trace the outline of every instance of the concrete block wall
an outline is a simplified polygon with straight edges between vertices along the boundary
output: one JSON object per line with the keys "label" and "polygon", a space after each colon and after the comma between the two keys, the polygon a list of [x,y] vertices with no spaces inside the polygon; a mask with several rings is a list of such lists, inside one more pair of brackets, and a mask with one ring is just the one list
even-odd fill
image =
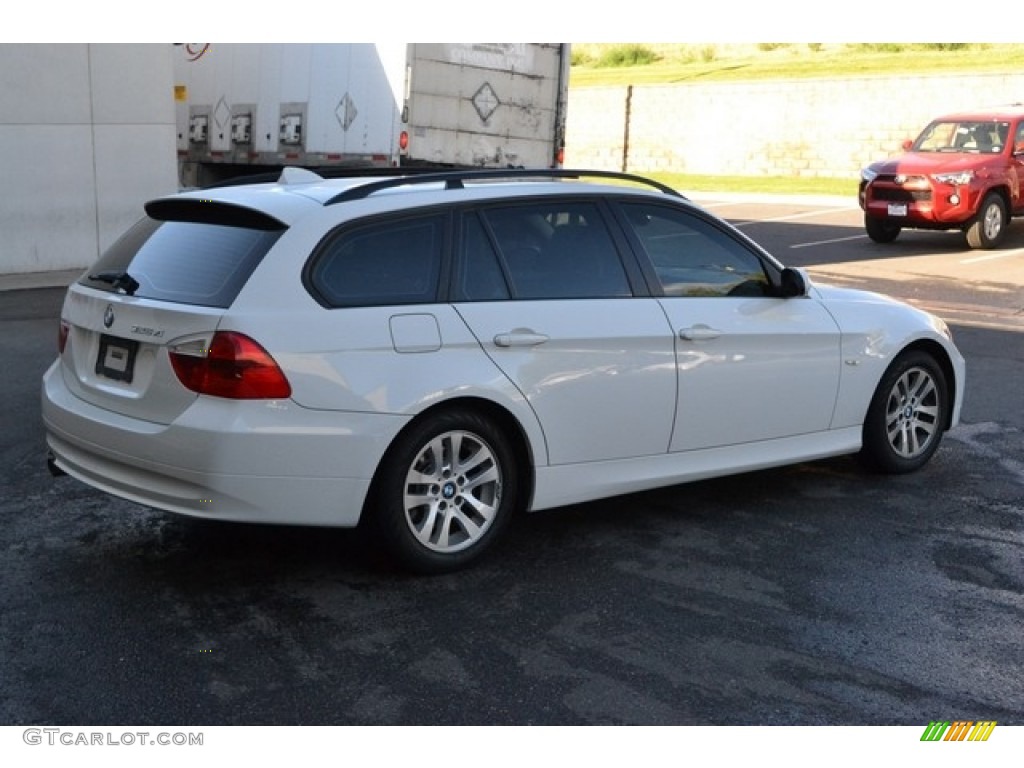
{"label": "concrete block wall", "polygon": [[930,120],[946,112],[1024,101],[1024,72],[970,76],[950,75],[687,84],[650,86],[573,88],[570,83],[565,166],[642,173],[664,171],[708,175],[827,177],[857,179],[864,164],[897,153],[904,139],[915,137]]}
{"label": "concrete block wall", "polygon": [[143,213],[142,204],[147,200],[177,190],[171,45],[85,44],[5,44],[0,46],[0,162],[6,186],[0,202],[0,275],[85,268]]}

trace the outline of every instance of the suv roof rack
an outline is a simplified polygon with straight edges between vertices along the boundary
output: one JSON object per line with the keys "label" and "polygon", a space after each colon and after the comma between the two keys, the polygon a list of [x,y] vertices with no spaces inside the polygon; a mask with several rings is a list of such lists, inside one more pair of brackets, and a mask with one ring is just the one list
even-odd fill
{"label": "suv roof rack", "polygon": [[380,190],[404,186],[444,182],[446,189],[463,189],[466,182],[497,179],[526,179],[537,178],[562,179],[601,178],[632,182],[652,187],[666,194],[685,199],[684,195],[669,186],[648,178],[620,172],[594,170],[528,169],[510,169],[458,170],[428,173],[417,173],[373,181],[350,188],[326,201],[325,206],[356,200],[363,199]]}

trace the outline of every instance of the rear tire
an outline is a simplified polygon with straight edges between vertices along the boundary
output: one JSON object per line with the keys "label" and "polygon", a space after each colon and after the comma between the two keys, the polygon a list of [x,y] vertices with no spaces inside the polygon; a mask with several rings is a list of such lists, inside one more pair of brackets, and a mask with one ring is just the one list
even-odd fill
{"label": "rear tire", "polygon": [[863,444],[860,456],[871,469],[892,474],[901,474],[915,471],[927,463],[938,448],[948,419],[948,402],[946,378],[941,368],[932,355],[913,349],[897,357],[880,381],[869,407],[863,427]]}
{"label": "rear tire", "polygon": [[869,216],[865,216],[864,221],[865,230],[872,241],[883,244],[890,243],[896,240],[901,232],[902,227],[889,221],[875,218]]}
{"label": "rear tire", "polygon": [[506,438],[491,420],[470,410],[458,409],[432,414],[400,435],[385,456],[374,484],[372,522],[381,544],[403,568],[428,575],[463,569],[489,549],[509,520],[518,502],[518,472],[515,454]]}
{"label": "rear tire", "polygon": [[966,230],[966,237],[968,245],[975,249],[988,249],[995,248],[1001,241],[1005,235],[1008,223],[1006,207],[1002,197],[997,193],[992,192],[985,197],[977,215]]}

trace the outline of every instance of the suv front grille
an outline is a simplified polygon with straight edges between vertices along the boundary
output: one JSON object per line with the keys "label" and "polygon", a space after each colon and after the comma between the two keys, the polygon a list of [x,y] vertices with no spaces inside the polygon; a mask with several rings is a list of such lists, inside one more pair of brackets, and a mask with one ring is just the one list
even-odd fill
{"label": "suv front grille", "polygon": [[926,178],[922,176],[914,176],[908,177],[901,183],[897,183],[894,175],[879,175],[871,185],[871,197],[875,200],[889,202],[908,202],[929,203],[932,199],[932,192]]}

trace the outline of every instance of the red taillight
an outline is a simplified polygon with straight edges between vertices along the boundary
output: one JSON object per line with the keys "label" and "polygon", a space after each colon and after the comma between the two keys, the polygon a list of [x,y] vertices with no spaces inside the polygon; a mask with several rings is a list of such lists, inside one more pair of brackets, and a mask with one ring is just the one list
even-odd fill
{"label": "red taillight", "polygon": [[70,327],[66,321],[61,320],[59,325],[58,338],[58,347],[59,355],[63,354],[67,343]]}
{"label": "red taillight", "polygon": [[399,144],[400,150],[405,151],[408,149],[409,141],[409,137],[408,132],[404,131],[400,132]]}
{"label": "red taillight", "polygon": [[234,399],[278,399],[291,397],[291,388],[283,372],[267,351],[254,340],[238,332],[216,332],[207,350],[197,350],[186,345],[170,350],[169,356],[176,375],[185,387],[199,393]]}

